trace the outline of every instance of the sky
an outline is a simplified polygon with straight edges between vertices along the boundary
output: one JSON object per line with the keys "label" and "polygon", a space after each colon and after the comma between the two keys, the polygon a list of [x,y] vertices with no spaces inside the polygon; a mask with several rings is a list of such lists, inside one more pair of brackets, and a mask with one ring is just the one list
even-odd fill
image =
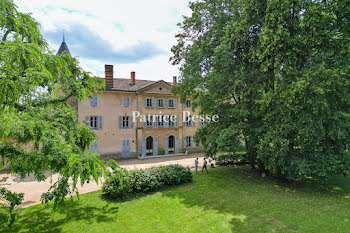
{"label": "sky", "polygon": [[191,12],[188,6],[188,0],[79,0],[14,0],[20,12],[30,13],[40,23],[43,36],[48,42],[51,50],[56,52],[61,44],[64,30],[65,40],[73,57],[78,57],[82,67],[96,75],[104,78],[104,64],[114,65],[114,78],[130,78],[130,71],[136,71],[136,79],[159,80],[172,81],[172,77],[179,75],[178,67],[171,65],[168,59],[172,56],[171,47],[176,44],[175,34],[180,30],[177,24],[183,20],[183,15],[189,16]]}

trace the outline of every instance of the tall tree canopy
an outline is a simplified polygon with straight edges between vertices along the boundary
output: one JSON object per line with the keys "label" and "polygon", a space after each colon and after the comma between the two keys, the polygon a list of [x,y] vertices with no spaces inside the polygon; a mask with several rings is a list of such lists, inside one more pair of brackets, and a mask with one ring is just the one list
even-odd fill
{"label": "tall tree canopy", "polygon": [[[92,178],[97,182],[99,177],[106,170],[103,162],[99,159],[97,154],[91,154],[87,149],[96,138],[95,134],[86,126],[77,122],[77,112],[66,102],[71,98],[75,98],[80,101],[89,97],[97,90],[103,87],[103,79],[92,77],[90,73],[86,72],[79,66],[78,61],[67,53],[60,55],[53,55],[42,36],[40,32],[39,24],[28,14],[21,13],[11,0],[0,0],[0,127],[0,166],[8,165],[10,173],[19,174],[22,178],[32,173],[38,181],[46,180],[45,171],[60,173],[60,178],[42,198],[43,202],[55,200],[55,204],[62,203],[67,194],[77,191],[76,187],[79,181],[83,184]],[[13,194],[2,187],[0,194],[0,198],[8,199]]]}
{"label": "tall tree canopy", "polygon": [[193,14],[180,24],[181,31],[177,36],[178,43],[172,48],[173,56],[170,60],[181,67],[181,82],[173,89],[174,93],[181,94],[183,100],[187,96],[193,96],[195,104],[202,114],[220,114],[219,122],[209,124],[197,131],[196,137],[202,141],[206,154],[213,155],[219,151],[246,151],[246,157],[253,166],[269,173],[291,179],[302,179],[308,176],[324,178],[331,174],[350,174],[350,8],[347,0],[268,0],[200,0],[189,4]]}

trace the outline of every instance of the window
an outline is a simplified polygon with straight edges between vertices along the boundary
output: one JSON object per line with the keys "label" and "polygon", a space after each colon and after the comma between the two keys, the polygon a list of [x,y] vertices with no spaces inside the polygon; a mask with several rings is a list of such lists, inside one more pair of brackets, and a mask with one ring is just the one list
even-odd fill
{"label": "window", "polygon": [[97,106],[98,104],[98,97],[96,96],[91,96],[90,103],[91,106]]}
{"label": "window", "polygon": [[129,129],[133,128],[133,124],[132,117],[130,116],[119,116],[119,128],[122,129]]}
{"label": "window", "polygon": [[146,122],[146,126],[147,128],[151,128],[153,125],[153,116],[150,116],[145,119],[147,119]]}
{"label": "window", "polygon": [[130,127],[130,120],[128,116],[123,116],[122,119],[122,128],[125,128],[123,129],[128,128]]}
{"label": "window", "polygon": [[85,116],[85,121],[87,124],[89,126],[94,130],[102,129],[103,127],[103,116]]}
{"label": "window", "polygon": [[164,127],[164,116],[158,116],[157,119],[157,126],[160,127]]}
{"label": "window", "polygon": [[190,148],[192,144],[192,139],[193,141],[192,136],[186,136],[184,140],[184,147],[186,148]]}
{"label": "window", "polygon": [[185,127],[191,127],[192,125],[191,116],[187,116],[185,121],[184,124]]}
{"label": "window", "polygon": [[123,100],[123,106],[130,106],[130,97],[124,97]]}
{"label": "window", "polygon": [[168,103],[169,107],[175,107],[174,100],[175,99],[170,99],[168,100],[169,102]]}
{"label": "window", "polygon": [[168,122],[169,127],[176,127],[177,121],[177,117],[175,116],[169,116],[169,124]]}
{"label": "window", "polygon": [[191,108],[191,100],[186,100],[185,105],[186,108]]}
{"label": "window", "polygon": [[89,120],[90,122],[90,127],[93,129],[97,129],[98,127],[98,120],[96,116],[91,116]]}
{"label": "window", "polygon": [[146,106],[148,107],[152,107],[152,99],[151,98],[147,98],[146,101]]}
{"label": "window", "polygon": [[164,100],[162,99],[158,99],[158,107],[164,107]]}

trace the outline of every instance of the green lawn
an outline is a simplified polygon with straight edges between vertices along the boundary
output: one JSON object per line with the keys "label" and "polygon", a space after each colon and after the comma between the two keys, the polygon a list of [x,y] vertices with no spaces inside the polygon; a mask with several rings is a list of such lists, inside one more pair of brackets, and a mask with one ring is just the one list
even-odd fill
{"label": "green lawn", "polygon": [[[210,174],[195,174],[193,183],[179,186],[152,194],[139,196],[131,200],[117,201],[107,200],[101,197],[101,192],[97,192],[81,195],[80,200],[68,201],[64,210],[53,213],[48,205],[39,205],[21,210],[20,216],[12,231],[17,232],[129,232],[133,233],[146,232],[259,232],[343,232],[350,232],[350,180],[342,177],[336,177],[326,185],[319,184],[315,181],[293,184],[266,178],[259,177],[252,173],[248,167],[238,167],[236,168],[218,168],[209,170]],[[1,232],[9,232],[7,229]]]}

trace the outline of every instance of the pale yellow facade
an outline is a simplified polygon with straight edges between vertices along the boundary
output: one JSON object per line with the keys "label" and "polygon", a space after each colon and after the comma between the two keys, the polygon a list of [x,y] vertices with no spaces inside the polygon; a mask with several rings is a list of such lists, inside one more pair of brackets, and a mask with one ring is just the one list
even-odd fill
{"label": "pale yellow facade", "polygon": [[[77,103],[77,108],[80,122],[86,121],[93,127],[98,139],[91,150],[98,153],[102,156],[110,156],[114,158],[133,158],[141,156],[159,155],[164,149],[164,154],[173,154],[200,151],[200,147],[194,143],[193,137],[196,131],[200,126],[200,122],[195,122],[194,125],[186,126],[183,120],[183,111],[189,111],[193,116],[192,108],[180,103],[179,97],[170,94],[171,84],[163,81],[157,81],[136,90],[131,91],[112,88],[106,90],[101,93],[96,93],[93,101],[89,99],[82,103]],[[131,123],[132,119],[133,111],[138,112],[142,115],[174,115],[178,116],[177,126],[172,127],[164,122],[162,127],[157,126],[148,128],[138,117],[137,122]],[[157,101],[157,106],[147,106],[145,98]],[[123,117],[130,117],[128,123],[129,128],[123,128],[126,124]],[[160,99],[167,104],[163,107],[158,106]],[[169,107],[170,99],[176,106]],[[118,79],[113,79],[114,83],[118,83]],[[129,102],[124,100],[129,98]]]}

